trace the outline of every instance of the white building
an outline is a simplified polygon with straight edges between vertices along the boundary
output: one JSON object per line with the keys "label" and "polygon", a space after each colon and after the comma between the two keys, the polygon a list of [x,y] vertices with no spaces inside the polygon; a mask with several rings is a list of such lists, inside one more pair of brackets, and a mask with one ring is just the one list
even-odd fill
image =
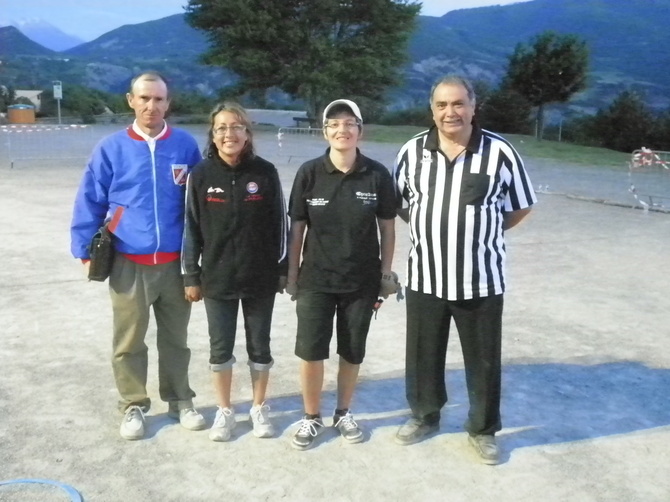
{"label": "white building", "polygon": [[42,90],[20,90],[18,88],[15,92],[15,99],[22,97],[27,98],[35,107],[35,111],[39,112],[41,108],[41,96],[43,92]]}

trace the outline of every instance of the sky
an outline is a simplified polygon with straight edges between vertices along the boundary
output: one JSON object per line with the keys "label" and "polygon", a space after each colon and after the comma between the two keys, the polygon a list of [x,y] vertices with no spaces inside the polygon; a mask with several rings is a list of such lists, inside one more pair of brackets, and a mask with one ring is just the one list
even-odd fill
{"label": "sky", "polygon": [[[0,0],[0,27],[24,20],[38,18],[45,20],[67,34],[76,36],[86,41],[90,41],[107,32],[126,24],[136,24],[183,12],[183,5],[187,4],[189,0]],[[435,16],[442,16],[450,10],[515,3],[524,0],[423,0],[422,15]]]}

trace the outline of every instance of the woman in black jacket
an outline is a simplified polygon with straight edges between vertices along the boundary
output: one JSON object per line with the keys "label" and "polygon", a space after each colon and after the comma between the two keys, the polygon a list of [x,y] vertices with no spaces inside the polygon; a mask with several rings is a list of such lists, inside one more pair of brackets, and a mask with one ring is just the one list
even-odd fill
{"label": "woman in black jacket", "polygon": [[210,335],[210,367],[219,408],[209,438],[215,441],[229,441],[236,422],[231,397],[232,367],[236,360],[233,354],[238,310],[241,302],[245,327],[246,343],[253,390],[253,404],[249,415],[256,437],[273,437],[274,430],[269,419],[269,408],[264,402],[270,368],[273,364],[270,348],[270,329],[276,291],[282,293],[286,282],[287,256],[287,218],[284,197],[275,165],[254,154],[252,126],[245,110],[237,103],[225,102],[216,106],[210,115],[209,145],[206,158],[193,169],[187,180],[186,214],[182,259],[186,298],[192,302],[204,299]]}

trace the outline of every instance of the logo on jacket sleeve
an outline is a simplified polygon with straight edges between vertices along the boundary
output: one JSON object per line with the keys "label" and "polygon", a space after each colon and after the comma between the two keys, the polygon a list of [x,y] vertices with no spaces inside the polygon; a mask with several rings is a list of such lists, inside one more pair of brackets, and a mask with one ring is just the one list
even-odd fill
{"label": "logo on jacket sleeve", "polygon": [[188,171],[188,164],[172,164],[171,166],[174,184],[179,185],[185,185],[187,177]]}

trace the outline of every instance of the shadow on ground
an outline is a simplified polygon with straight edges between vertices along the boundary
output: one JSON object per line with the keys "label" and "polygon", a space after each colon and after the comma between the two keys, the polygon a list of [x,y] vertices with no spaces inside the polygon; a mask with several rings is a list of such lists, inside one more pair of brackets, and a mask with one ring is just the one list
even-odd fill
{"label": "shadow on ground", "polygon": [[[670,387],[670,370],[651,368],[633,361],[625,361],[590,365],[555,363],[525,364],[507,364],[503,370],[503,396],[502,407],[504,444],[507,451],[524,447],[576,441],[629,433],[662,426],[670,425],[670,410],[663,396]],[[360,381],[356,392],[354,413],[357,421],[372,435],[380,427],[401,425],[409,415],[404,393],[404,378],[401,372],[384,378]],[[462,425],[466,420],[468,408],[463,369],[447,369],[446,376],[450,400],[443,410],[440,434],[463,432]],[[302,402],[300,395],[293,394],[272,398],[271,403],[275,424],[280,434],[301,418]],[[326,425],[330,425],[330,417],[337,397],[333,390],[324,391],[322,411]],[[245,402],[237,406],[238,413],[246,412],[251,403]],[[215,409],[203,409],[209,421],[213,420]],[[246,423],[238,424],[241,433],[249,427]]]}

